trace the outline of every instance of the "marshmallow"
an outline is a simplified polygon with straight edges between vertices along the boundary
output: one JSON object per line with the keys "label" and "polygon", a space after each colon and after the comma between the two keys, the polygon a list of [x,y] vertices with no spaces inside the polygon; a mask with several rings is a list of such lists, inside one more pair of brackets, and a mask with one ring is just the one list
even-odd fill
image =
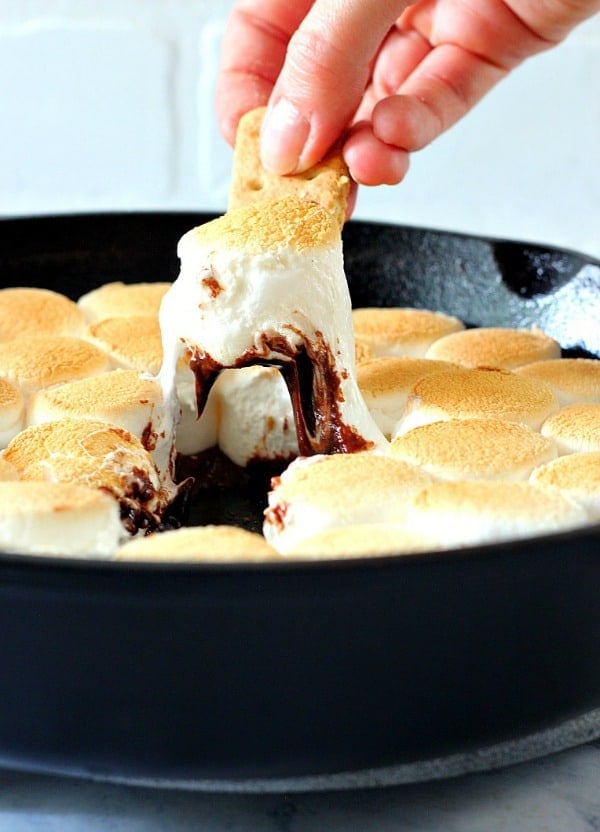
{"label": "marshmallow", "polygon": [[0,377],[0,448],[5,448],[12,438],[22,429],[24,424],[25,408],[24,399],[20,391],[16,386],[6,379]]}
{"label": "marshmallow", "polygon": [[386,446],[386,441],[370,415],[356,384],[350,297],[343,268],[342,245],[338,226],[332,216],[319,206],[291,197],[238,209],[186,233],[178,244],[182,272],[161,303],[160,322],[163,335],[164,361],[160,376],[168,398],[173,396],[175,368],[182,354],[189,354],[189,362],[196,375],[201,404],[215,377],[223,369],[259,363],[279,365],[295,396],[298,440],[303,453],[341,451]]}
{"label": "marshmallow", "polygon": [[254,366],[235,370],[227,370],[222,372],[212,392],[217,394],[219,411],[218,446],[236,464],[243,467],[252,461],[277,459],[289,460],[298,455],[298,447],[289,392],[279,371],[275,367]]}
{"label": "marshmallow", "polygon": [[440,312],[408,307],[384,308],[365,307],[354,309],[352,313],[354,335],[371,345],[375,357],[384,356],[393,356],[424,357],[431,344],[444,335],[464,329],[464,323],[457,318]]}
{"label": "marshmallow", "polygon": [[577,403],[600,403],[600,363],[599,359],[573,358],[563,358],[559,359],[534,362],[520,367],[515,370],[518,374],[528,378],[533,378],[545,383],[549,386],[561,406]]}
{"label": "marshmallow", "polygon": [[277,553],[261,535],[238,527],[225,525],[207,525],[205,526],[187,527],[133,538],[122,545],[115,555],[118,560],[221,563],[240,562],[262,562],[280,559]]}
{"label": "marshmallow", "polygon": [[284,554],[297,548],[299,542],[329,528],[370,523],[401,523],[405,506],[412,495],[431,481],[431,476],[416,467],[377,453],[360,452],[351,454],[320,455],[298,459],[290,464],[279,478],[274,478],[268,501],[263,528],[264,537],[275,549]]}
{"label": "marshmallow", "polygon": [[554,442],[525,425],[498,419],[474,419],[444,420],[417,427],[395,438],[390,445],[390,455],[421,467],[436,478],[451,480],[467,479],[504,480],[526,480],[535,468],[555,458],[557,454]]}
{"label": "marshmallow", "polygon": [[14,482],[0,481],[0,549],[7,552],[39,555],[69,557],[104,558],[113,556],[123,537],[123,528],[120,521],[118,506],[114,499],[104,492],[75,483],[22,481]]}
{"label": "marshmallow", "polygon": [[399,420],[403,417],[409,394],[417,381],[426,376],[437,372],[459,368],[447,362],[419,358],[403,357],[380,357],[362,362],[357,368],[357,381],[362,394],[372,416],[386,437],[394,436]]}
{"label": "marshmallow", "polygon": [[44,388],[103,372],[109,369],[109,362],[105,353],[97,347],[81,339],[63,336],[45,336],[21,336],[8,342],[0,343],[0,374],[6,377],[19,387],[26,396]]}
{"label": "marshmallow", "polygon": [[78,337],[84,329],[84,319],[82,313],[75,303],[65,296],[51,290],[31,287],[24,288],[6,288],[0,290],[0,341],[7,341],[18,337],[55,335]]}
{"label": "marshmallow", "polygon": [[455,418],[499,418],[509,421],[523,423],[538,431],[546,419],[558,410],[558,403],[548,387],[541,382],[520,376],[511,371],[489,368],[465,369],[437,373],[423,378],[415,384],[408,398],[405,414],[398,427],[397,435],[404,434],[415,427],[437,421]]}
{"label": "marshmallow", "polygon": [[157,316],[162,299],[171,284],[167,282],[158,282],[126,284],[121,282],[111,282],[103,285],[81,296],[78,301],[78,306],[88,323],[93,323],[108,318],[138,316]]}
{"label": "marshmallow", "polygon": [[290,550],[286,552],[286,558],[307,560],[348,559],[365,557],[402,555],[435,550],[438,546],[425,536],[410,532],[400,525],[385,523],[378,524],[369,523],[361,525],[354,525],[338,528],[329,528],[309,538],[302,539]]}
{"label": "marshmallow", "polygon": [[561,346],[553,339],[538,328],[529,330],[508,328],[481,327],[448,334],[441,338],[431,345],[426,354],[428,358],[453,362],[468,367],[490,367],[510,370],[527,363],[536,361],[561,358]]}
{"label": "marshmallow", "polygon": [[4,459],[16,467],[22,480],[39,480],[47,482],[75,482],[113,494],[120,506],[123,524],[128,531],[159,526],[165,512],[177,495],[177,489],[169,480],[162,481],[150,455],[137,438],[123,428],[93,419],[69,417],[28,427],[15,437],[4,452]]}
{"label": "marshmallow", "polygon": [[586,511],[590,519],[594,521],[600,521],[600,451],[574,453],[563,456],[537,468],[531,475],[530,480],[536,486],[557,490],[567,497],[581,505]]}
{"label": "marshmallow", "polygon": [[5,552],[34,555],[51,555],[61,557],[111,558],[120,544],[123,534],[118,505],[109,495],[97,490],[73,483],[57,482],[0,482],[0,549]]}
{"label": "marshmallow", "polygon": [[470,481],[438,481],[422,489],[409,503],[406,509],[405,526],[409,531],[430,536],[443,548],[452,548],[517,539],[564,531],[587,524],[587,516],[582,507],[557,493],[552,493],[525,482],[468,480]]}
{"label": "marshmallow", "polygon": [[554,440],[561,455],[581,451],[600,451],[600,403],[583,403],[565,406],[545,421],[541,429],[541,434]]}

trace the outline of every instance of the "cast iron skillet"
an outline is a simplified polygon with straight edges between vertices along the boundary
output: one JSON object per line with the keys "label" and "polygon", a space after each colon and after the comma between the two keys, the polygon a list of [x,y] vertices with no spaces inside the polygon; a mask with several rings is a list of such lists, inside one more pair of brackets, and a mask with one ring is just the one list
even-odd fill
{"label": "cast iron skillet", "polygon": [[[600,712],[600,526],[561,535],[445,553],[331,563],[268,565],[135,565],[0,556],[0,763],[12,767],[141,782],[214,788],[307,788],[377,782],[372,772],[398,772],[449,756],[474,761],[487,748],[500,747]],[[570,355],[600,355],[600,264],[578,253],[541,246],[389,225],[352,222],[345,229],[346,268],[355,305],[413,305],[447,311],[472,324],[539,325],[558,339]],[[172,280],[177,274],[176,243],[181,233],[209,218],[199,214],[115,214],[7,220],[0,222],[0,284],[49,286],[74,297],[106,281]],[[219,494],[210,505],[208,518],[257,526],[264,494]],[[600,734],[600,719],[590,729]]]}

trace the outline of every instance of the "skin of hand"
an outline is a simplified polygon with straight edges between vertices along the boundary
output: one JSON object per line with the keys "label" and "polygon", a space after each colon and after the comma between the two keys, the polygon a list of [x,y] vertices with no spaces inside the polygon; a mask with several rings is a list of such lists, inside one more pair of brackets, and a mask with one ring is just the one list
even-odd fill
{"label": "skin of hand", "polygon": [[522,61],[561,42],[574,27],[600,10],[600,0],[422,0],[413,4],[400,0],[238,0],[231,11],[224,33],[216,97],[216,113],[221,133],[233,146],[238,119],[249,109],[268,103],[261,139],[262,165],[279,175],[304,171],[320,160],[334,142],[342,138],[344,157],[354,182],[365,185],[398,184],[407,172],[410,153],[424,147],[466,114],[488,91]]}

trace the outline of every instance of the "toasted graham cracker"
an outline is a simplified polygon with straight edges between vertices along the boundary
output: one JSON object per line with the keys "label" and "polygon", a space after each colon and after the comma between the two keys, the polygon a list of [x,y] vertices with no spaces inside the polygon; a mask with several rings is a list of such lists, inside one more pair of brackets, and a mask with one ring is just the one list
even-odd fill
{"label": "toasted graham cracker", "polygon": [[273,200],[292,195],[304,200],[316,202],[335,217],[341,229],[345,221],[350,184],[350,177],[339,146],[332,148],[323,160],[310,169],[302,173],[283,176],[271,173],[264,169],[260,160],[259,144],[261,127],[266,107],[260,107],[246,113],[240,120],[237,131],[229,199],[229,210],[267,200]]}

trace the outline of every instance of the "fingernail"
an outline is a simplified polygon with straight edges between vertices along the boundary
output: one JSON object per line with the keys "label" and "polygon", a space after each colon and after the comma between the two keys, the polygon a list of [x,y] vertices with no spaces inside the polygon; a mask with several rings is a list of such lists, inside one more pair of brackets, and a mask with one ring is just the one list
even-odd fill
{"label": "fingernail", "polygon": [[310,123],[289,100],[282,98],[273,107],[268,109],[262,128],[260,149],[262,165],[272,173],[283,175],[295,172],[298,166],[299,160],[309,135]]}

